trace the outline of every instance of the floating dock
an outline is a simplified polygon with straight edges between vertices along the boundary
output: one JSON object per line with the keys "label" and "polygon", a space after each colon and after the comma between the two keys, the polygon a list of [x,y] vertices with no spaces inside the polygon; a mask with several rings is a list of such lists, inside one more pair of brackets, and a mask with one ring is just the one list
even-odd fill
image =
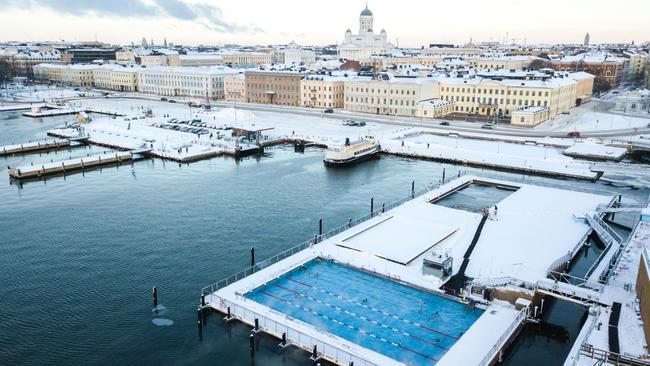
{"label": "floating dock", "polygon": [[[281,348],[289,344],[309,351],[313,360],[322,359],[340,365],[358,364],[377,365],[430,364],[432,358],[439,365],[493,365],[530,316],[537,317],[538,292],[580,303],[599,304],[603,285],[584,282],[583,287],[549,280],[545,268],[550,268],[591,230],[589,226],[573,217],[574,210],[587,212],[611,201],[612,197],[474,176],[465,176],[426,191],[422,196],[416,196],[413,186],[409,197],[394,204],[370,206],[372,213],[324,233],[322,221],[314,238],[262,262],[251,261],[253,265],[202,290],[200,312],[217,312],[225,315],[226,321],[239,320],[253,327],[252,333],[264,332],[282,340]],[[481,297],[465,286],[453,298],[439,289],[450,277],[450,273],[426,272],[427,266],[436,255],[453,259],[453,270],[457,273],[465,266],[469,277],[479,279],[474,286],[507,287],[516,289],[516,297],[493,297],[508,302],[513,306],[491,301],[492,297]],[[444,321],[418,318],[418,302],[399,304],[399,297],[391,294],[395,287],[412,292],[411,299],[428,299],[421,304],[437,302],[453,307],[455,301],[465,301],[471,314],[471,304],[479,303],[477,318],[460,316],[449,321],[468,326],[459,333],[448,333]],[[462,189],[477,189],[489,193],[506,187],[509,192],[459,208],[451,206],[464,195],[450,196]],[[362,286],[332,286],[332,283],[349,283],[365,274],[371,275],[373,293]],[[405,312],[415,317],[408,322],[402,321]],[[548,227],[562,227],[549,237]],[[468,253],[471,257],[469,264],[461,264]],[[440,217],[434,223],[421,217]],[[484,226],[480,238],[476,234],[482,222]],[[490,211],[488,219],[481,212],[487,207]],[[410,233],[408,239],[399,234],[400,230]],[[336,273],[351,273],[349,279]],[[414,357],[420,361],[416,363],[407,362]],[[423,328],[434,332],[420,334]],[[322,270],[309,270],[319,265]],[[441,197],[449,197],[443,205]],[[495,215],[498,204],[499,218]],[[474,252],[467,252],[474,245]]]}
{"label": "floating dock", "polygon": [[83,142],[87,140],[87,137],[77,137],[75,138],[60,139],[50,140],[38,141],[21,144],[17,144],[0,147],[0,156],[19,154],[42,151],[53,149],[57,149],[71,146],[71,142]]}
{"label": "floating dock", "polygon": [[82,112],[89,113],[102,114],[116,116],[122,116],[124,115],[116,112],[96,109],[90,108],[64,108],[48,106],[43,109],[38,111],[31,111],[25,112],[21,115],[28,117],[37,118],[57,116],[64,115],[76,114]]}
{"label": "floating dock", "polygon": [[53,175],[65,174],[69,172],[78,171],[103,166],[123,163],[121,162],[133,161],[144,157],[144,154],[149,150],[139,150],[135,151],[117,152],[109,154],[104,154],[87,157],[78,158],[38,165],[34,165],[17,167],[9,171],[9,176],[13,179],[17,180],[39,178],[46,176]]}

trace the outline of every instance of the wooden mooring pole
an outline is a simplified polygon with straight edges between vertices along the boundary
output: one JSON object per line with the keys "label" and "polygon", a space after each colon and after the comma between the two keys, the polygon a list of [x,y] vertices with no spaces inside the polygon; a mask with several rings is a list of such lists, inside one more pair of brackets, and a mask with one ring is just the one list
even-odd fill
{"label": "wooden mooring pole", "polygon": [[158,298],[157,287],[155,286],[154,285],[152,289],[152,293],[153,303],[154,307],[157,306],[158,302]]}

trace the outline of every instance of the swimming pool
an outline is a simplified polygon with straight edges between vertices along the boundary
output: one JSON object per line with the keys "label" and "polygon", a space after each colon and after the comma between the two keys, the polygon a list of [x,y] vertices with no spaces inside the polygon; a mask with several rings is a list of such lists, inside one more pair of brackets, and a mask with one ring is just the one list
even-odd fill
{"label": "swimming pool", "polygon": [[476,183],[474,182],[442,198],[432,202],[437,205],[473,212],[478,212],[487,207],[491,207],[498,203],[517,190],[515,189],[500,187],[490,184]]}
{"label": "swimming pool", "polygon": [[333,262],[316,259],[246,294],[246,297],[264,305],[374,351],[409,365],[433,365],[444,355],[484,311],[479,309],[467,309],[466,305],[452,300],[388,280]]}

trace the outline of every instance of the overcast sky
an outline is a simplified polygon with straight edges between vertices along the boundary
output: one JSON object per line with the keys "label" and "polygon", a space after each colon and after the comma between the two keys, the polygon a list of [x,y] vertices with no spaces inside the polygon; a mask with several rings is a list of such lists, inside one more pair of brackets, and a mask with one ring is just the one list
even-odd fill
{"label": "overcast sky", "polygon": [[[365,1],[351,0],[328,0],[324,1],[296,0],[256,1],[172,0],[0,0],[0,40],[61,40],[72,41],[97,40],[110,43],[139,43],[143,36],[160,44],[164,38],[173,43],[190,45],[235,43],[250,44],[269,44],[295,42],[305,45],[320,45],[340,43],[347,28],[357,32],[359,12],[365,7]],[[650,41],[650,0],[471,0],[443,1],[403,0],[399,1],[375,0],[368,3],[375,16],[375,32],[386,29],[390,41],[404,47],[417,47],[431,43],[467,43],[471,37],[476,41],[501,41],[509,34],[510,41],[533,43],[581,43],[586,32],[590,33],[592,43]]]}

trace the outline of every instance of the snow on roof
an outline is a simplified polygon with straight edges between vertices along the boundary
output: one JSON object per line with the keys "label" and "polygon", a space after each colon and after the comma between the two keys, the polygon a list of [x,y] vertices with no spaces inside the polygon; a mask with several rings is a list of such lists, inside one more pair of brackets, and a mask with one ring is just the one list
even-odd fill
{"label": "snow on roof", "polygon": [[592,52],[588,53],[584,53],[576,55],[561,56],[556,58],[551,57],[553,61],[564,63],[569,63],[578,62],[582,61],[588,63],[620,62],[619,63],[625,62],[628,60],[622,57],[619,57],[611,53],[603,52]]}
{"label": "snow on roof", "polygon": [[222,55],[211,53],[195,53],[191,54],[179,55],[179,59],[184,60],[209,60],[216,59],[218,60],[223,59]]}
{"label": "snow on roof", "polygon": [[230,74],[238,72],[239,71],[226,66],[216,65],[213,66],[180,66],[182,67],[174,66],[159,66],[149,67],[141,69],[140,73],[174,73],[179,74],[202,75]]}

